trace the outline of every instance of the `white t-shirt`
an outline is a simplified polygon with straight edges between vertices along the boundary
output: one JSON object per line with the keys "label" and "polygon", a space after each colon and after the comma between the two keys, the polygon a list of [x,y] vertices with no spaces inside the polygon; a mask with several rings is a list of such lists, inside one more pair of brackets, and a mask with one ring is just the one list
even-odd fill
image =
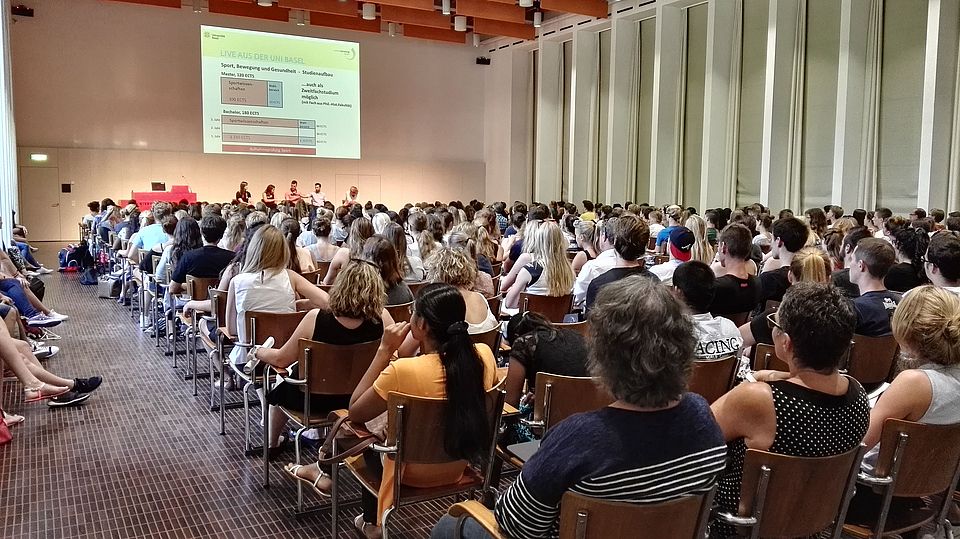
{"label": "white t-shirt", "polygon": [[[296,312],[296,298],[287,269],[277,271],[250,273],[240,273],[231,280],[230,286],[234,288],[238,338],[240,342],[247,342],[248,338],[245,325],[245,315],[247,311],[258,311],[280,313],[291,313]],[[241,347],[235,347],[231,354],[231,359],[235,362],[242,361],[249,350]]]}
{"label": "white t-shirt", "polygon": [[310,195],[310,201],[311,205],[319,207],[323,206],[326,202],[325,193],[321,192],[320,193],[312,192]]}
{"label": "white t-shirt", "polygon": [[609,270],[615,266],[617,262],[616,253],[614,249],[609,249],[600,253],[596,258],[585,263],[575,281],[573,290],[574,298],[574,306],[581,306],[585,301],[588,288],[593,279]]}
{"label": "white t-shirt", "polygon": [[662,283],[668,286],[672,286],[672,278],[675,270],[682,262],[676,259],[672,259],[662,264],[655,265],[650,268],[650,272],[655,274],[660,279]]}
{"label": "white t-shirt", "polygon": [[695,360],[715,360],[738,353],[743,345],[743,341],[738,328],[731,320],[723,317],[715,317],[708,313],[696,314],[691,317],[694,324],[694,330],[697,341],[694,354]]}
{"label": "white t-shirt", "polygon": [[664,228],[664,226],[658,223],[654,223],[649,225],[650,236],[655,238]]}

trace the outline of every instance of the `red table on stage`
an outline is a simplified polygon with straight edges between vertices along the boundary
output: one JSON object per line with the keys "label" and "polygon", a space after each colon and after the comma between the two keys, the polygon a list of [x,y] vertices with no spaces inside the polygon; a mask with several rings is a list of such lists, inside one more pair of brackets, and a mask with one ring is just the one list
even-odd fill
{"label": "red table on stage", "polygon": [[[139,210],[142,211],[150,210],[154,202],[159,201],[169,202],[175,204],[179,203],[181,200],[185,200],[189,203],[197,203],[197,194],[190,191],[189,186],[177,185],[173,185],[170,191],[131,192],[131,200],[136,200]],[[121,205],[126,205],[128,201],[121,201]]]}

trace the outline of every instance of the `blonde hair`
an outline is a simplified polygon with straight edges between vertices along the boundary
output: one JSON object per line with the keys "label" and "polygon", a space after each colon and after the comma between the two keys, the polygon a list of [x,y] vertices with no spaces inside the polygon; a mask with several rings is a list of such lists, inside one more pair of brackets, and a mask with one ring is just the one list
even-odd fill
{"label": "blonde hair", "polygon": [[708,264],[712,263],[716,254],[707,237],[707,224],[705,220],[698,215],[691,215],[686,221],[684,226],[692,232],[695,240],[691,248],[691,260],[698,261]]}
{"label": "blonde hair", "polygon": [[931,362],[947,366],[957,365],[960,361],[960,299],[956,295],[941,288],[930,285],[924,285],[913,290],[903,298],[895,310],[892,322],[893,333],[898,343],[924,363]]}
{"label": "blonde hair", "polygon": [[362,255],[363,247],[367,239],[374,235],[372,221],[364,217],[361,217],[354,220],[349,227],[349,232],[346,240],[344,246],[348,248],[350,253],[351,258],[360,258]]}
{"label": "blonde hair", "polygon": [[[478,271],[475,262],[464,251],[451,247],[441,247],[435,251],[424,263],[427,273],[427,281],[445,283],[458,287],[470,289],[474,286]],[[453,233],[456,235],[461,233]]]}
{"label": "blonde hair", "polygon": [[838,230],[841,234],[846,235],[849,230],[858,226],[859,226],[857,221],[851,217],[844,217],[837,220],[834,224],[833,229]]}
{"label": "blonde hair", "polygon": [[271,225],[264,225],[254,233],[246,250],[246,255],[242,269],[242,273],[255,273],[270,270],[282,270],[288,267],[291,254],[287,242],[280,230]]}
{"label": "blonde hair", "polygon": [[224,236],[224,244],[226,249],[230,250],[234,250],[242,243],[246,229],[245,219],[239,214],[232,214],[228,220],[228,225],[226,233]]}
{"label": "blonde hair", "polygon": [[561,230],[555,222],[540,222],[538,226],[528,228],[528,234],[524,239],[524,250],[532,255],[535,261],[543,265],[543,273],[540,278],[545,281],[549,296],[561,296],[571,293],[575,277],[571,266],[566,256],[566,243]]}
{"label": "blonde hair", "polygon": [[330,311],[336,316],[375,321],[382,320],[381,316],[387,300],[386,286],[379,271],[374,264],[361,261],[356,261],[350,263],[337,274],[332,288],[329,294],[329,303]]}
{"label": "blonde hair", "polygon": [[796,253],[789,267],[795,282],[811,282],[824,283],[828,282],[830,275],[830,262],[827,256],[819,249],[811,247],[806,247]]}
{"label": "blonde hair", "polygon": [[596,243],[597,227],[595,222],[587,220],[578,220],[575,225],[576,234],[578,241],[581,237],[585,243],[592,245]]}

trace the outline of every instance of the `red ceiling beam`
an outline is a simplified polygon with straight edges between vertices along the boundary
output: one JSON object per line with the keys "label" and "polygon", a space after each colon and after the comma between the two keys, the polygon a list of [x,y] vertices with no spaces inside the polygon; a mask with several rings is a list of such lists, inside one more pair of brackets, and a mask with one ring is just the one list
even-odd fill
{"label": "red ceiling beam", "polygon": [[498,3],[481,0],[458,0],[456,4],[456,14],[500,21],[518,23],[522,23],[526,22],[526,10],[517,6]]}
{"label": "red ceiling beam", "polygon": [[466,36],[464,32],[459,32],[452,30],[448,30],[410,25],[405,25],[403,29],[403,36],[408,37],[459,44],[463,45],[466,41]]}
{"label": "red ceiling beam", "polygon": [[379,0],[376,2],[382,6],[389,6],[430,11],[435,11],[434,0]]}
{"label": "red ceiling beam", "polygon": [[473,30],[476,34],[506,36],[527,40],[532,40],[536,38],[536,30],[532,25],[499,21],[486,19],[473,18]]}
{"label": "red ceiling beam", "polygon": [[608,14],[608,4],[607,0],[540,0],[541,9],[552,11],[556,11],[580,14],[600,18],[606,18]]}
{"label": "red ceiling beam", "polygon": [[381,33],[381,25],[379,19],[370,21],[364,20],[356,15],[352,16],[345,16],[328,14],[324,13],[310,12],[310,18],[309,20],[311,25],[377,33]]}
{"label": "red ceiling beam", "polygon": [[181,0],[114,0],[117,1],[162,7],[179,8],[181,7]]}
{"label": "red ceiling beam", "polygon": [[451,17],[442,15],[439,11],[430,12],[422,10],[394,7],[395,6],[382,5],[380,14],[382,19],[386,21],[442,29],[450,29],[451,25]]}
{"label": "red ceiling beam", "polygon": [[279,7],[307,10],[307,11],[333,14],[347,16],[356,16],[358,12],[358,6],[356,1],[342,2],[338,0],[278,0]]}
{"label": "red ceiling beam", "polygon": [[289,9],[275,6],[267,7],[258,6],[252,2],[248,3],[243,3],[231,0],[208,0],[209,8],[209,13],[216,13],[272,20],[285,22],[289,20]]}

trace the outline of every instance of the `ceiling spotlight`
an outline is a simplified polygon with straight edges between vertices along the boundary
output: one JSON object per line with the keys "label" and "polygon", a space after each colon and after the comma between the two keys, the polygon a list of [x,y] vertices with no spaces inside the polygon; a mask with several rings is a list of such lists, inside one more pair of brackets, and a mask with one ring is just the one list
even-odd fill
{"label": "ceiling spotlight", "polygon": [[450,15],[451,13],[451,0],[442,0],[442,14],[445,15]]}
{"label": "ceiling spotlight", "polygon": [[376,11],[377,9],[376,4],[370,3],[364,3],[362,7],[362,18],[365,20],[376,20]]}
{"label": "ceiling spotlight", "polygon": [[392,22],[388,24],[388,33],[390,37],[396,37],[397,33],[397,24]]}
{"label": "ceiling spotlight", "polygon": [[533,0],[519,0],[519,7],[525,7],[523,8],[529,7],[533,7],[534,3]]}
{"label": "ceiling spotlight", "polygon": [[467,28],[467,16],[458,15],[454,17],[454,30],[461,32],[466,32]]}
{"label": "ceiling spotlight", "polygon": [[533,26],[536,28],[540,28],[542,25],[542,12],[538,11],[534,12],[533,22]]}
{"label": "ceiling spotlight", "polygon": [[257,5],[263,7],[272,7],[273,5],[273,1],[271,0],[257,0]]}

